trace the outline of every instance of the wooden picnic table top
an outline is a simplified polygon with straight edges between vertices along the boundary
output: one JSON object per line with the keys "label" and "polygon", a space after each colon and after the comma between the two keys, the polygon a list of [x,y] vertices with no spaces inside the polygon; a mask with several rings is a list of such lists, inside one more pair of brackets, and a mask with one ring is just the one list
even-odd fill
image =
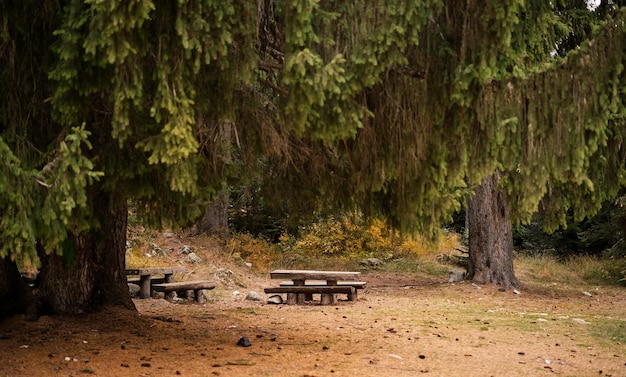
{"label": "wooden picnic table top", "polygon": [[327,271],[305,270],[276,270],[269,273],[272,279],[308,280],[317,280],[336,281],[340,280],[347,281],[359,281],[361,277],[361,272],[337,271]]}
{"label": "wooden picnic table top", "polygon": [[168,274],[181,273],[186,271],[186,268],[182,266],[172,266],[168,267],[150,267],[142,268],[126,269],[126,275],[143,275],[164,274]]}

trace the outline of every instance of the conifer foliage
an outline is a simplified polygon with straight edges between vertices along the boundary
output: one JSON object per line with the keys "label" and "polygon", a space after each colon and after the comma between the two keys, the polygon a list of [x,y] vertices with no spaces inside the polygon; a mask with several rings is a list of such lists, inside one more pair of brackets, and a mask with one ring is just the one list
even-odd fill
{"label": "conifer foliage", "polygon": [[[0,1],[0,256],[3,267],[41,262],[44,280],[36,302],[53,312],[79,312],[111,302],[129,306],[123,273],[126,204],[130,201],[150,225],[183,224],[199,216],[205,204],[228,184],[263,177],[263,189],[289,202],[294,211],[307,214],[357,207],[368,215],[384,215],[394,227],[407,231],[432,230],[461,207],[469,192],[498,169],[501,173],[514,221],[526,221],[542,202],[553,211],[556,225],[571,208],[580,216],[596,211],[603,200],[624,185],[625,53],[626,10],[605,3],[606,13],[590,40],[561,58],[554,46],[571,31],[559,15],[561,2],[529,1],[383,1],[259,0],[255,2],[228,0],[64,0]],[[0,277],[0,297],[11,294],[15,289],[8,275]]]}

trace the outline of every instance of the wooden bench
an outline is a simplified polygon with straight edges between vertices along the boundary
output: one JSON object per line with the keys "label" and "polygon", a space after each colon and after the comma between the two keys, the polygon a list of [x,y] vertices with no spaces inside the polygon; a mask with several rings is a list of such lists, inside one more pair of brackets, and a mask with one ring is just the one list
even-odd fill
{"label": "wooden bench", "polygon": [[[352,286],[357,290],[364,289],[367,283],[360,281],[338,281],[336,286]],[[304,283],[306,287],[322,287],[327,286],[326,281],[318,280],[308,280]],[[294,281],[284,281],[280,283],[280,287],[287,287],[294,286]],[[356,290],[353,294],[348,294],[348,301],[357,301],[358,297],[357,296],[358,294]],[[308,295],[307,299],[309,300],[312,298]]]}
{"label": "wooden bench", "polygon": [[297,302],[299,294],[310,295],[317,294],[321,294],[321,304],[329,304],[333,303],[332,295],[337,294],[348,294],[348,301],[353,301],[356,296],[356,288],[348,285],[340,286],[339,285],[335,286],[322,285],[314,286],[297,286],[294,285],[290,286],[283,286],[271,288],[265,288],[264,291],[268,294],[276,294],[287,293],[287,304],[290,305],[303,302]]}
{"label": "wooden bench", "polygon": [[[164,277],[160,278],[151,278],[150,282],[152,283],[150,284],[157,284],[164,283],[166,282]],[[141,284],[141,278],[137,277],[138,278],[129,278],[128,277],[127,282],[132,284],[139,285]]]}
{"label": "wooden bench", "polygon": [[[361,276],[360,272],[341,271],[296,270],[275,270],[270,272],[270,277],[273,279],[291,280],[291,286],[283,285],[277,288],[269,288],[265,293],[287,293],[287,304],[302,304],[312,300],[312,294],[317,293],[321,293],[321,300],[322,304],[334,304],[336,293],[344,293],[348,294],[348,300],[352,301],[356,300],[356,286],[360,286],[364,287],[364,283],[359,280]],[[337,282],[342,281],[341,287]],[[355,283],[355,285],[348,284],[348,282]]]}
{"label": "wooden bench", "polygon": [[209,289],[213,289],[216,287],[216,283],[212,281],[200,280],[198,281],[187,281],[166,283],[154,284],[153,283],[152,287],[155,291],[162,292],[171,292],[175,291],[184,290],[188,291],[193,290],[194,292],[194,297],[197,303],[201,304],[205,302],[204,290]]}
{"label": "wooden bench", "polygon": [[[140,293],[139,295],[142,300],[152,296],[152,290],[153,280],[157,280],[163,279],[162,282],[167,283],[172,283],[174,280],[173,275],[176,273],[182,273],[186,271],[186,268],[182,266],[173,266],[169,267],[147,267],[127,269],[125,271],[127,276],[132,275],[136,275],[140,278],[138,284],[140,288]],[[163,278],[158,277],[158,278],[153,277],[153,275],[163,275]],[[129,279],[133,282],[134,282],[134,279]]]}

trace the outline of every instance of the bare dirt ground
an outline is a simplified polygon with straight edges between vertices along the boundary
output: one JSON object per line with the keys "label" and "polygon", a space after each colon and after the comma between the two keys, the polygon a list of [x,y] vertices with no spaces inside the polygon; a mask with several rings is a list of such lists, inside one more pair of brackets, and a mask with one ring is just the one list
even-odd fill
{"label": "bare dirt ground", "polygon": [[[115,309],[70,318],[45,316],[36,322],[27,322],[19,316],[0,322],[0,376],[310,376],[562,376],[626,376],[626,290],[618,287],[564,287],[559,290],[539,284],[522,287],[522,293],[500,292],[496,286],[473,287],[470,283],[449,283],[442,279],[365,271],[362,278],[369,284],[356,302],[341,301],[332,306],[310,305],[288,306],[245,300],[245,294],[253,290],[262,294],[264,287],[277,285],[265,273],[245,272],[237,269],[242,285],[222,285],[208,293],[208,303],[200,305],[187,301],[171,303],[162,299],[135,300],[137,312]],[[238,339],[245,336],[253,343],[248,347],[237,346]]]}

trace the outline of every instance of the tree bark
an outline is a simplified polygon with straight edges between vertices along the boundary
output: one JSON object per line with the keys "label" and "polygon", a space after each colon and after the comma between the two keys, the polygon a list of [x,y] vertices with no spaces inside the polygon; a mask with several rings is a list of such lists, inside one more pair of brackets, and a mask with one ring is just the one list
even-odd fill
{"label": "tree bark", "polygon": [[129,293],[125,271],[125,259],[127,220],[127,207],[125,203],[115,203],[110,194],[101,193],[94,202],[93,212],[99,219],[100,227],[80,234],[69,234],[62,256],[39,252],[42,265],[40,272],[41,285],[38,295],[42,314],[74,314],[96,311],[106,305],[121,306],[130,309],[135,309]]}
{"label": "tree bark", "polygon": [[505,288],[514,287],[519,287],[519,283],[514,273],[513,262],[513,246],[512,227],[510,217],[510,210],[505,195],[498,190],[499,172],[487,177],[481,185],[476,188],[475,195],[468,201],[467,215],[469,238],[469,260],[467,277],[476,283],[481,284],[495,283]]}
{"label": "tree bark", "polygon": [[228,217],[229,195],[228,191],[226,190],[217,195],[213,203],[207,206],[206,211],[204,214],[198,227],[198,231],[207,233],[208,234],[225,234],[228,229]]}

